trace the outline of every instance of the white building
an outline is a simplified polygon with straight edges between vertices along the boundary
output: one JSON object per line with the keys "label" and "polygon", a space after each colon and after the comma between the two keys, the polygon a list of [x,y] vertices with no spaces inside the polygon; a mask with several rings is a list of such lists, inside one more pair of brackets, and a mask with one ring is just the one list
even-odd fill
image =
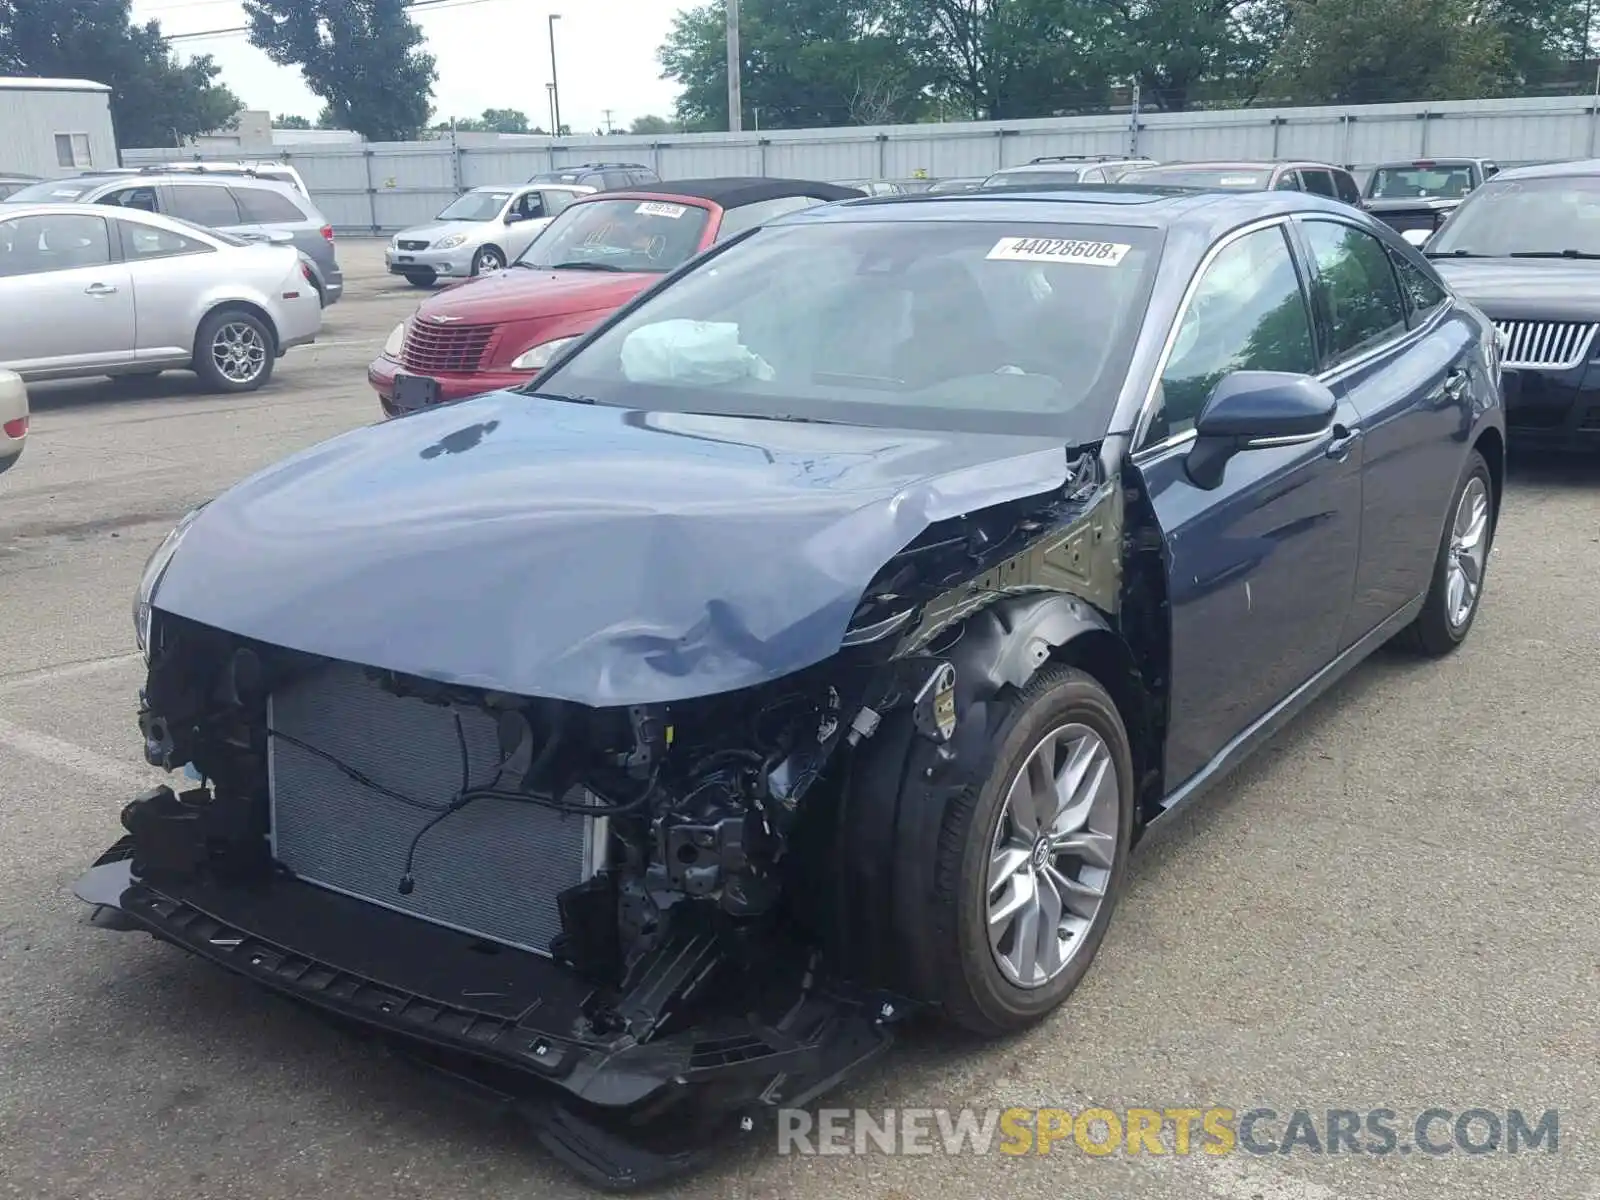
{"label": "white building", "polygon": [[0,79],[0,171],[52,178],[120,165],[110,110],[110,87],[84,80],[17,77]]}

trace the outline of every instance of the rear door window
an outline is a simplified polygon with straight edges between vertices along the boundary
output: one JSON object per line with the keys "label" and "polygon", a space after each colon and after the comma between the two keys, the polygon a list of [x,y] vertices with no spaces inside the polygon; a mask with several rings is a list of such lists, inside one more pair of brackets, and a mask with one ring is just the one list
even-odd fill
{"label": "rear door window", "polygon": [[568,191],[553,189],[546,189],[539,192],[542,197],[545,215],[552,217],[565,209],[576,199],[576,194]]}
{"label": "rear door window", "polygon": [[1332,332],[1328,367],[1356,357],[1403,332],[1407,327],[1406,311],[1389,254],[1375,236],[1354,226],[1331,220],[1304,221],[1302,229],[1314,262],[1317,286],[1327,310]]}
{"label": "rear door window", "polygon": [[1273,186],[1273,190],[1303,190],[1297,173],[1293,170],[1286,170],[1279,177],[1277,181]]}
{"label": "rear door window", "polygon": [[1301,168],[1298,173],[1301,177],[1305,190],[1310,193],[1331,198],[1338,198],[1331,173],[1327,169],[1317,168]]}
{"label": "rear door window", "polygon": [[245,221],[266,224],[292,224],[305,222],[308,218],[291,199],[276,190],[237,185],[232,189],[233,197]]}
{"label": "rear door window", "polygon": [[231,192],[226,185],[175,183],[168,186],[172,199],[173,215],[205,227],[227,227],[245,223]]}
{"label": "rear door window", "polygon": [[130,221],[114,221],[118,230],[124,259],[130,262],[195,254],[213,253],[212,248],[196,240],[167,230]]}
{"label": "rear door window", "polygon": [[633,181],[632,173],[624,171],[607,171],[602,173],[603,186],[608,189],[620,189],[629,187]]}
{"label": "rear door window", "polygon": [[98,202],[104,205],[121,207],[154,213],[160,212],[157,189],[151,185],[141,185],[116,190],[102,197]]}
{"label": "rear door window", "polygon": [[1360,190],[1353,177],[1348,171],[1336,169],[1332,172],[1335,186],[1339,199],[1348,204],[1359,207],[1361,202]]}

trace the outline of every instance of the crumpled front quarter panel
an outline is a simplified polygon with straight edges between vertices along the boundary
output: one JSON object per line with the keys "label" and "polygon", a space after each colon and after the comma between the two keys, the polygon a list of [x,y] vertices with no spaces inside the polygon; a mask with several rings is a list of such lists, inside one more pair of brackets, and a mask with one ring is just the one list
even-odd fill
{"label": "crumpled front quarter panel", "polygon": [[262,472],[210,503],[190,529],[156,596],[157,608],[268,643],[452,683],[600,705],[664,702],[752,686],[806,667],[837,652],[852,613],[877,570],[932,522],[1061,487],[1067,474],[1064,449],[1051,439],[899,431],[625,410],[498,393],[345,434]]}

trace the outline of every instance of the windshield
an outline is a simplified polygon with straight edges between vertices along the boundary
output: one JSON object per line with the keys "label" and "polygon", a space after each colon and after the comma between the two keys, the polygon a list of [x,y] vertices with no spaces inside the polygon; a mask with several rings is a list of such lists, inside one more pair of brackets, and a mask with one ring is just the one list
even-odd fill
{"label": "windshield", "polygon": [[768,225],[709,259],[635,310],[539,382],[538,392],[648,410],[742,415],[904,429],[1041,434],[1079,445],[1103,438],[1125,373],[1154,274],[1161,238],[1154,230],[1096,226],[918,221]]}
{"label": "windshield", "polygon": [[94,188],[100,185],[104,180],[70,180],[50,180],[24,187],[8,196],[5,202],[43,204],[77,202]]}
{"label": "windshield", "polygon": [[698,251],[711,212],[703,207],[668,202],[615,199],[579,202],[564,209],[515,262],[519,266],[543,269],[665,273],[683,264]]}
{"label": "windshield", "polygon": [[1600,177],[1570,176],[1490,181],[1468,196],[1428,244],[1429,257],[1445,256],[1600,255]]}
{"label": "windshield", "polygon": [[1270,170],[1245,168],[1145,168],[1128,171],[1120,177],[1120,182],[1147,183],[1166,186],[1251,191],[1268,189],[1271,177]]}
{"label": "windshield", "polygon": [[1080,172],[1077,168],[1028,171],[1012,171],[997,173],[989,177],[984,184],[985,188],[1046,185],[1055,184],[1071,184],[1079,181]]}
{"label": "windshield", "polygon": [[1377,168],[1368,182],[1366,194],[1368,199],[1459,198],[1472,189],[1472,171],[1469,164],[1429,164],[1425,166],[1414,164],[1405,166]]}
{"label": "windshield", "polygon": [[475,191],[464,194],[437,215],[437,220],[476,221],[491,221],[498,217],[512,194],[508,191],[481,192]]}

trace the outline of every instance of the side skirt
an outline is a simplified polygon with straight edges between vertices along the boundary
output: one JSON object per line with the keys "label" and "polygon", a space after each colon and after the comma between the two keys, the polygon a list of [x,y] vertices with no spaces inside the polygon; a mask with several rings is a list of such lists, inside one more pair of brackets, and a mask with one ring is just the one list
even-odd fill
{"label": "side skirt", "polygon": [[1165,823],[1168,816],[1185,808],[1227,775],[1265,742],[1368,657],[1410,624],[1420,612],[1426,600],[1426,593],[1418,596],[1349,647],[1224,746],[1214,758],[1171,793],[1162,803],[1161,810],[1149,823],[1150,829]]}

